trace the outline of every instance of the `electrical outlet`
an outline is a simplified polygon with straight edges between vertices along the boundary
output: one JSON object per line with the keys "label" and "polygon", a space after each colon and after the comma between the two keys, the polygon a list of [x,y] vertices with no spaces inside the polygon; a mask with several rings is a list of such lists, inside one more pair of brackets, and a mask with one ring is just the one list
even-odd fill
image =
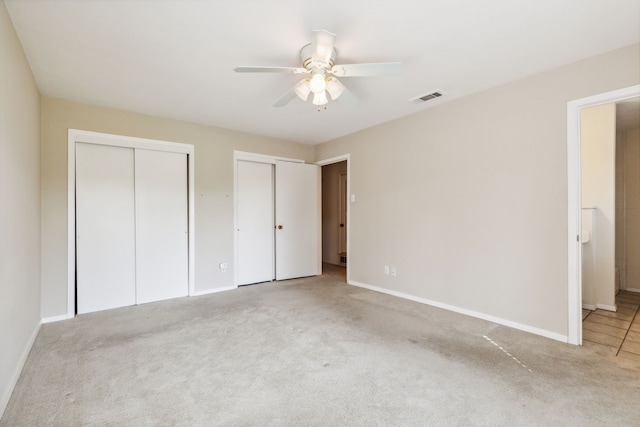
{"label": "electrical outlet", "polygon": [[390,269],[390,274],[392,277],[396,277],[396,267],[394,266],[393,265]]}
{"label": "electrical outlet", "polygon": [[385,275],[389,275],[390,273],[390,267],[387,265],[385,265],[384,268],[384,273]]}
{"label": "electrical outlet", "polygon": [[228,263],[226,262],[224,262],[219,264],[219,269],[224,273],[226,272],[228,268]]}

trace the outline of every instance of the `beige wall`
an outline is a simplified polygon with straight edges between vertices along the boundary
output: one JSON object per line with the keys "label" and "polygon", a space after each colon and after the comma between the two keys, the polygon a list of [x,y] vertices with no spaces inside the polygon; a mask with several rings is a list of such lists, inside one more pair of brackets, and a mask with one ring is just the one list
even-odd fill
{"label": "beige wall", "polygon": [[582,280],[583,302],[589,309],[600,308],[611,308],[615,306],[615,156],[616,134],[616,105],[612,103],[584,109],[581,113],[581,142],[582,206],[596,208],[582,212],[593,216],[590,221],[583,220],[583,230],[591,221],[590,242],[583,244],[583,276]]}
{"label": "beige wall", "polygon": [[640,129],[636,128],[627,130],[621,135],[624,146],[624,166],[625,170],[624,191],[624,201],[623,220],[625,221],[624,252],[625,257],[624,264],[626,268],[624,280],[625,288],[640,292]]}
{"label": "beige wall", "polygon": [[347,161],[340,162],[327,165],[322,167],[322,258],[323,262],[340,265],[339,244],[340,215],[339,208],[339,196],[340,174],[347,173]]}
{"label": "beige wall", "polygon": [[[42,318],[67,314],[67,129],[69,128],[193,144],[195,148],[195,271],[195,291],[200,292],[233,285],[233,244],[234,240],[233,227],[234,204],[233,181],[233,151],[238,150],[301,159],[312,162],[314,153],[312,146],[242,133],[213,127],[182,122],[43,97],[41,101],[42,115],[42,295]],[[220,262],[228,262],[230,267],[225,274],[217,268]]]}
{"label": "beige wall", "polygon": [[[351,204],[349,264],[351,281],[454,307],[463,311],[497,318],[555,338],[566,337],[568,332],[567,237],[568,230],[567,165],[567,102],[573,100],[640,83],[640,46],[634,45],[457,100],[329,142],[316,146],[316,160],[350,154],[351,193],[356,195],[356,202]],[[397,266],[397,277],[384,276],[384,264]]]}
{"label": "beige wall", "polygon": [[9,18],[4,3],[0,1],[0,417],[4,410],[40,323],[40,196],[39,95],[31,71]]}

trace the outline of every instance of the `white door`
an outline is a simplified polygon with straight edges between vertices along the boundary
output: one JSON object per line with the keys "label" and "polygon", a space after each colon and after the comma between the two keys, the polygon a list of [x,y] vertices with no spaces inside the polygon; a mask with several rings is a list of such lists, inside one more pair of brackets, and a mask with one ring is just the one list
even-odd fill
{"label": "white door", "polygon": [[135,304],[135,239],[134,196],[134,149],[127,148],[79,143],[76,146],[76,190],[77,310],[79,314]]}
{"label": "white door", "polygon": [[288,162],[276,162],[276,191],[276,279],[280,280],[317,275],[321,274],[321,171],[319,166],[307,164]]}
{"label": "white door", "polygon": [[138,304],[184,296],[188,295],[188,213],[187,154],[136,149],[135,157],[136,249],[136,300]]}
{"label": "white door", "polygon": [[268,163],[261,163],[238,160],[237,165],[237,195],[236,232],[237,236],[236,245],[236,281],[237,285],[242,285],[270,281],[275,278],[274,267],[274,190],[273,165]]}

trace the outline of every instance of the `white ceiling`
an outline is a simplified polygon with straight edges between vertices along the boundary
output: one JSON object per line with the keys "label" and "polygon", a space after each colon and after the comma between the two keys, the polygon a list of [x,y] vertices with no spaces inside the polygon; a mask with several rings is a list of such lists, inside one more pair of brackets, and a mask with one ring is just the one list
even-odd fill
{"label": "white ceiling", "polygon": [[[43,95],[313,144],[323,142],[501,84],[640,41],[640,2],[636,0],[369,0],[234,0],[6,0],[5,2]],[[310,41],[310,30],[323,29],[336,33],[337,63],[402,61],[405,70],[401,77],[341,78],[342,82],[361,100],[353,110],[331,101],[325,111],[317,112],[312,103],[296,99],[281,109],[270,105],[299,80],[300,76],[281,74],[238,74],[232,70],[237,65],[298,66],[299,49]],[[407,100],[434,90],[444,91],[447,96],[422,104],[411,103]]]}

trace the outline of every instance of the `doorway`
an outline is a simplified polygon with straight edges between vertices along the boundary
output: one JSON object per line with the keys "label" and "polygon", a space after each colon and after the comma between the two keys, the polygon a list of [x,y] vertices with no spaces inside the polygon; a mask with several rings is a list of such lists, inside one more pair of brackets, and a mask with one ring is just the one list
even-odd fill
{"label": "doorway", "polygon": [[582,345],[582,265],[583,250],[582,246],[583,236],[582,204],[581,151],[581,112],[587,108],[617,102],[640,96],[640,85],[637,85],[572,101],[567,104],[567,135],[568,209],[568,317],[567,343]]}
{"label": "doorway", "polygon": [[640,294],[640,97],[616,102],[616,231],[615,235],[616,247],[616,291],[627,291]]}
{"label": "doorway", "polygon": [[345,267],[347,262],[346,235],[347,230],[346,217],[346,210],[347,165],[345,160],[340,162],[322,166],[322,260],[324,264],[328,264]]}
{"label": "doorway", "polygon": [[323,274],[329,274],[343,277],[348,283],[348,269],[350,256],[348,240],[349,232],[349,209],[350,203],[349,156],[345,155],[316,163],[322,167],[322,252]]}

